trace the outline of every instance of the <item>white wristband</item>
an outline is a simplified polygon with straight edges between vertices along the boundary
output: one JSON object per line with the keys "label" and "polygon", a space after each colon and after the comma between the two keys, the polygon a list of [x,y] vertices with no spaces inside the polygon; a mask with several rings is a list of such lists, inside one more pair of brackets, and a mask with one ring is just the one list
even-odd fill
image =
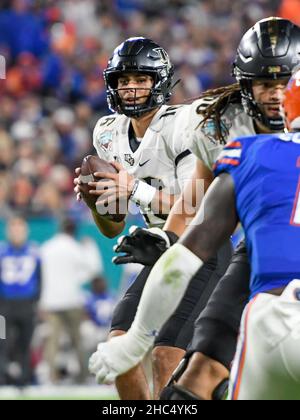
{"label": "white wristband", "polygon": [[145,208],[149,207],[156,193],[156,188],[151,186],[144,182],[139,180],[136,180],[135,182],[133,191],[131,195],[130,200],[137,204],[138,205]]}
{"label": "white wristband", "polygon": [[145,229],[154,234],[161,237],[166,243],[166,248],[170,248],[171,245],[170,240],[168,236],[162,229],[155,227],[153,228]]}

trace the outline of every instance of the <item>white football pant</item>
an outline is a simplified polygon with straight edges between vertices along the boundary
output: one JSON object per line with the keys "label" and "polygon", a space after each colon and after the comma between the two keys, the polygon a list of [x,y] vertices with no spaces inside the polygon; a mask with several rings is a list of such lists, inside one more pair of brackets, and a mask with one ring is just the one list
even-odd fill
{"label": "white football pant", "polygon": [[241,323],[241,331],[230,377],[229,399],[234,400],[300,400],[300,280],[294,280],[287,287],[281,296],[277,296],[261,293],[250,302],[244,311]]}

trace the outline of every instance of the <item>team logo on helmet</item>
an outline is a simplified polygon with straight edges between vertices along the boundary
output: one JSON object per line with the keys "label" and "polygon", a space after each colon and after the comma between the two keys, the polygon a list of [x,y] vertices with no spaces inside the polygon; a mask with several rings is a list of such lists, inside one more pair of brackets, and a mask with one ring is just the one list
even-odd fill
{"label": "team logo on helmet", "polygon": [[281,66],[269,66],[268,69],[268,73],[271,74],[280,73],[281,71]]}
{"label": "team logo on helmet", "polygon": [[[167,66],[167,70],[170,70],[171,66],[172,67],[170,59],[168,54],[163,48],[157,47],[159,48],[154,48],[153,51],[155,51],[160,57],[162,64],[166,65]],[[167,72],[166,75],[164,76],[167,76]]]}

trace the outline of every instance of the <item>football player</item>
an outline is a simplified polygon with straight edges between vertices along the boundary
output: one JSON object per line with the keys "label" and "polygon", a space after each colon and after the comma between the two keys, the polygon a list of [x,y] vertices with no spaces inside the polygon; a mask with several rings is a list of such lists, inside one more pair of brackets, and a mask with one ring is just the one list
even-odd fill
{"label": "football player", "polygon": [[[299,32],[298,28],[287,21],[273,18],[260,22],[243,37],[235,64],[235,73],[240,83],[243,103],[246,113],[242,111],[238,96],[237,88],[228,95],[228,90],[223,91],[222,101],[217,101],[209,107],[210,115],[214,112],[213,116],[220,119],[205,118],[210,123],[205,132],[214,128],[213,122],[219,128],[219,132],[226,127],[230,139],[230,131],[233,139],[236,135],[250,134],[257,131],[283,130],[283,123],[279,113],[279,101],[286,81],[286,77],[290,75],[291,69],[297,60],[299,43],[298,42]],[[217,351],[207,354],[220,362],[216,362],[219,372],[211,383],[217,385],[228,373],[228,368],[232,359],[235,346],[236,332],[236,321],[239,317],[241,302],[247,293],[249,270],[247,259],[246,249],[243,244],[239,249],[227,276],[231,277],[237,283],[236,279],[241,280],[242,287],[239,296],[240,305],[234,314],[235,307],[230,308],[230,322],[224,324],[229,331],[228,335],[222,336],[222,328],[215,328],[213,332],[218,331],[217,338]],[[210,138],[211,142],[197,141],[197,134],[193,134],[195,149],[201,160],[207,161],[210,166],[209,156],[213,156],[220,144],[213,144],[214,137]],[[205,326],[201,325],[198,329],[202,332],[210,327],[215,319],[209,319]],[[144,233],[139,232],[136,241],[142,242]],[[132,252],[126,259],[134,262],[135,256]],[[207,392],[208,398],[212,398],[213,386]],[[192,351],[201,353],[201,345]],[[181,220],[177,217],[173,217],[178,225]],[[224,108],[224,99],[229,106]],[[102,347],[99,351],[98,355],[101,360],[101,351]],[[149,264],[148,251],[147,259],[143,256]],[[118,249],[122,251],[122,245]],[[154,240],[152,234],[150,239]],[[223,107],[220,106],[223,100]],[[249,118],[249,114],[253,119]]]}
{"label": "football player", "polygon": [[[171,208],[186,182],[190,178],[195,166],[195,158],[184,143],[184,126],[179,124],[182,120],[178,118],[190,106],[186,105],[172,107],[165,105],[171,96],[173,69],[166,51],[149,39],[141,38],[131,38],[116,48],[104,74],[106,84],[109,108],[116,113],[99,119],[94,131],[94,145],[100,158],[113,163],[119,174],[115,175],[98,173],[97,176],[107,180],[91,184],[91,194],[98,196],[97,209],[102,205],[116,206],[118,201],[131,201],[139,205],[149,227],[162,227]],[[135,315],[137,304],[151,268],[145,268],[125,297],[126,302],[128,293],[135,302],[124,305],[119,305],[114,315],[111,336],[123,334],[128,330]],[[140,367],[124,377],[118,379],[117,385],[121,399],[150,399],[150,392],[142,368]],[[113,222],[92,209],[93,217],[101,232],[109,237],[114,237],[124,229],[125,222],[118,223]],[[201,273],[203,280],[195,284],[193,294],[201,294],[196,289],[206,283],[206,279],[212,276],[217,265],[216,257],[204,267]],[[220,253],[220,272],[224,272],[228,264],[231,252],[229,243]],[[165,239],[172,244],[177,238],[176,234],[165,232]],[[75,181],[75,191],[80,194],[80,171],[76,170],[79,177]],[[177,356],[169,374],[178,363]],[[189,314],[189,307],[184,311]],[[204,182],[204,188],[209,184]],[[177,234],[183,233],[178,229]]]}
{"label": "football player", "polygon": [[[300,367],[299,363],[300,283],[300,268],[298,256],[300,237],[298,230],[300,226],[299,186],[300,118],[299,102],[300,98],[300,73],[298,69],[288,85],[284,103],[288,127],[292,132],[288,134],[260,135],[238,138],[225,147],[215,165],[216,178],[208,191],[197,215],[200,223],[188,230],[176,245],[167,251],[154,268],[146,285],[134,323],[127,335],[118,339],[120,344],[127,345],[133,358],[130,335],[139,341],[141,349],[148,341],[153,342],[148,333],[159,329],[168,315],[165,304],[158,312],[153,303],[159,296],[158,290],[165,292],[165,301],[175,309],[186,286],[194,274],[234,230],[239,220],[244,227],[252,270],[250,284],[250,301],[243,314],[239,341],[231,375],[230,399],[299,399],[299,387]],[[104,351],[99,376],[105,377],[110,369],[107,365]],[[151,288],[152,280],[156,287]]]}
{"label": "football player", "polygon": [[[98,211],[93,211],[93,216],[98,227],[104,235],[111,238],[116,236],[124,230],[125,222],[116,223],[101,215],[101,204],[112,206],[121,200],[130,201],[139,205],[149,226],[163,226],[170,210],[184,183],[189,177],[195,163],[195,159],[182,141],[180,131],[174,140],[173,135],[174,120],[184,109],[185,105],[172,107],[166,105],[172,93],[174,69],[165,50],[151,40],[141,38],[130,38],[116,48],[104,73],[104,77],[107,89],[107,98],[109,107],[113,114],[100,118],[94,130],[93,142],[99,157],[112,163],[118,171],[118,175],[106,174],[97,174],[107,180],[90,184],[92,194],[99,197],[97,204]],[[80,194],[80,177],[74,180],[76,185],[75,191]]]}
{"label": "football player", "polygon": [[[152,332],[157,331],[168,317],[170,307],[174,310],[179,302],[187,284],[195,273],[215,252],[234,230],[239,220],[244,227],[252,270],[250,284],[250,302],[243,314],[241,334],[231,376],[230,396],[234,399],[298,399],[300,367],[298,354],[299,338],[300,279],[300,268],[298,256],[300,237],[298,230],[300,226],[299,186],[300,118],[299,106],[300,92],[300,71],[298,70],[288,86],[285,104],[289,129],[296,131],[289,134],[265,135],[239,138],[225,146],[215,165],[216,178],[209,189],[197,215],[198,224],[187,230],[179,242],[163,255],[152,271],[144,290],[134,323],[126,335],[115,340],[132,359],[137,357],[135,350],[142,353],[153,341]],[[98,371],[98,377],[107,379],[113,376],[114,366],[109,365],[106,350],[103,346],[101,367]],[[160,293],[164,293],[164,305],[158,307],[154,302],[159,299]],[[96,355],[91,364],[100,362]],[[110,346],[110,352],[118,348]],[[140,345],[132,346],[133,341]]]}

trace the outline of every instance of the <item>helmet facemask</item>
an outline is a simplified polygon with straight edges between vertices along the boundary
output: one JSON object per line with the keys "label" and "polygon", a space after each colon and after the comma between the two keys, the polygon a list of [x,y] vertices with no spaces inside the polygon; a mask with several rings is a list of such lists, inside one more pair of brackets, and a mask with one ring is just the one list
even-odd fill
{"label": "helmet facemask", "polygon": [[[171,97],[172,83],[174,72],[173,66],[166,51],[156,43],[149,39],[141,37],[129,39],[115,49],[112,57],[109,61],[107,69],[104,72],[104,79],[106,84],[108,105],[111,111],[126,115],[131,118],[137,118],[159,107],[168,102]],[[119,93],[118,84],[118,78],[126,73],[146,74],[153,79],[153,85],[149,92],[149,98],[142,104],[136,101],[132,104],[124,103]],[[135,92],[135,97],[138,98],[138,88]]]}
{"label": "helmet facemask", "polygon": [[[166,84],[167,80],[159,75],[155,72],[141,72],[133,71],[133,73],[149,75],[153,80],[152,88],[149,89],[145,88],[130,88],[126,87],[122,88],[118,88],[118,78],[122,76],[123,73],[130,73],[126,70],[125,72],[115,71],[111,72],[105,71],[104,76],[107,87],[107,96],[110,109],[131,118],[138,118],[145,114],[146,114],[159,107],[168,101],[172,94],[167,92],[170,87]],[[134,100],[132,104],[126,103],[121,97],[119,92],[123,90],[127,90],[134,91]],[[146,101],[142,103],[138,103],[137,98],[139,99],[143,98],[139,94],[140,90],[145,91],[149,90]],[[163,74],[162,70],[161,74]]]}
{"label": "helmet facemask", "polygon": [[[263,126],[267,128],[273,132],[282,132],[285,126],[284,119],[281,114],[277,117],[269,117],[263,108],[269,105],[281,105],[277,102],[261,103],[257,102],[254,96],[253,89],[253,81],[260,79],[242,78],[237,77],[241,87],[242,104],[244,108],[246,113],[252,118],[259,121]],[[277,79],[280,80],[289,80],[287,79]]]}

